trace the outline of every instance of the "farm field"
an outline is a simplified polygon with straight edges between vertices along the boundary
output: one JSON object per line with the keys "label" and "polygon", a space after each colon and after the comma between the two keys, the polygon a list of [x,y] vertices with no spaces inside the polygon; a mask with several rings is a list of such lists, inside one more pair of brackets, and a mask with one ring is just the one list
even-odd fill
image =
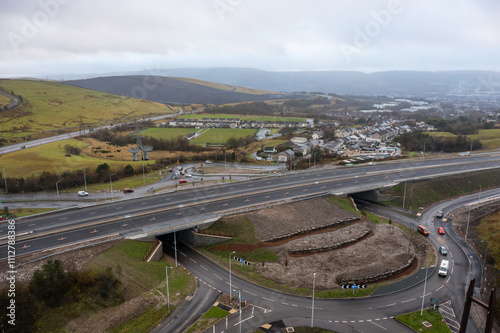
{"label": "farm field", "polygon": [[479,130],[478,134],[470,135],[466,136],[474,140],[480,140],[483,145],[483,148],[489,149],[493,149],[500,148],[500,129],[482,129],[484,130]]}
{"label": "farm field", "polygon": [[[59,173],[70,170],[80,170],[84,167],[94,169],[100,164],[107,163],[111,169],[116,168],[122,168],[129,164],[133,166],[142,165],[142,161],[116,161],[105,158],[99,158],[82,155],[71,155],[71,157],[65,157],[66,153],[64,147],[67,144],[82,149],[89,144],[76,139],[69,139],[63,141],[45,144],[45,145],[24,149],[1,156],[2,165],[8,177],[25,177],[31,175],[38,175],[45,171],[53,173]],[[151,159],[148,163],[155,163]]]}
{"label": "farm field", "polygon": [[192,143],[199,144],[203,144],[208,142],[211,143],[226,143],[230,137],[241,138],[251,135],[255,135],[256,131],[255,129],[233,129],[225,128],[219,129],[211,128],[195,139],[191,140]]}
{"label": "farm field", "polygon": [[306,118],[292,117],[283,117],[261,116],[247,116],[243,115],[225,114],[187,114],[189,115],[184,115],[177,118],[184,119],[190,119],[213,118],[230,118],[232,119],[237,118],[242,120],[257,121],[297,121],[297,122],[306,120]]}
{"label": "farm field", "polygon": [[189,133],[197,131],[196,129],[192,128],[149,128],[145,130],[140,133],[144,136],[147,136],[159,139],[173,139],[179,136],[183,136]]}
{"label": "farm field", "polygon": [[53,130],[69,128],[78,128],[81,122],[87,126],[117,121],[121,122],[150,115],[168,114],[175,112],[172,108],[163,104],[149,101],[109,94],[82,88],[52,82],[16,80],[0,80],[0,87],[5,90],[22,96],[24,102],[19,106],[11,110],[7,110],[0,113],[0,139],[11,139]]}
{"label": "farm field", "polygon": [[0,108],[5,107],[3,106],[7,106],[11,103],[11,99],[8,97],[0,94]]}

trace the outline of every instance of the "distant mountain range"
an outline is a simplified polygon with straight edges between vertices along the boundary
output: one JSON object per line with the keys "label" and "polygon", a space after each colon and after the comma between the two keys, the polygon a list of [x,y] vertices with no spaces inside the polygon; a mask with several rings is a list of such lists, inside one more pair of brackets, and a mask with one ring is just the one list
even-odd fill
{"label": "distant mountain range", "polygon": [[[491,71],[447,71],[435,72],[413,71],[393,71],[377,72],[369,74],[357,71],[285,71],[279,72],[245,68],[186,68],[182,69],[163,69],[148,71],[113,73],[112,75],[131,75],[129,80],[137,80],[131,85],[105,78],[64,82],[101,91],[114,90],[107,92],[119,93],[141,82],[144,76],[151,78],[160,77],[169,77],[164,79],[169,89],[174,89],[173,83],[180,84],[174,77],[190,78],[234,86],[244,87],[276,92],[320,92],[346,95],[385,95],[393,97],[423,97],[427,98],[449,96],[473,96],[477,97],[500,96],[500,73]],[[234,102],[239,100],[246,96],[235,96]],[[211,93],[207,91],[204,97],[208,97]],[[121,88],[112,88],[117,83]],[[165,100],[165,98],[158,95],[158,99]],[[266,97],[261,95],[258,99]],[[182,84],[179,89],[183,89]]]}

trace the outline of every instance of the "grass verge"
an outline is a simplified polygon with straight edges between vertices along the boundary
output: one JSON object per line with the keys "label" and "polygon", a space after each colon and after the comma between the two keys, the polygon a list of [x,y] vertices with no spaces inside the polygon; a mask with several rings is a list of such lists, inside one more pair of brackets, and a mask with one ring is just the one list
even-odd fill
{"label": "grass verge", "polygon": [[185,332],[187,333],[198,333],[204,331],[216,323],[216,322],[225,317],[229,314],[229,312],[217,307],[212,307]]}
{"label": "grass verge", "polygon": [[[422,317],[419,311],[414,312],[402,315],[396,317],[396,320],[404,324],[418,332],[421,328],[423,332],[442,333],[446,333],[451,332],[446,323],[442,321],[443,317],[439,311],[432,310],[424,311]],[[425,321],[429,322],[432,326],[428,328],[421,323]]]}

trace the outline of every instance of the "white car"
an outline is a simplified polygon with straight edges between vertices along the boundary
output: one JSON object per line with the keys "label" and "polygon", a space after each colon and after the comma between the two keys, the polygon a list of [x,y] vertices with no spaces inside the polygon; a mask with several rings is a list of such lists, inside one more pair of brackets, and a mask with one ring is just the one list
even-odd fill
{"label": "white car", "polygon": [[88,192],[84,191],[78,191],[78,196],[88,196]]}
{"label": "white car", "polygon": [[213,162],[209,160],[206,160],[205,163],[208,164],[212,164]]}

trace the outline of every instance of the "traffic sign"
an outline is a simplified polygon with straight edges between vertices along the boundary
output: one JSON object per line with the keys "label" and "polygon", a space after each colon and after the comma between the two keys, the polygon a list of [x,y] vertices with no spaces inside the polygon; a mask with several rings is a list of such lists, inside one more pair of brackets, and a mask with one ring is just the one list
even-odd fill
{"label": "traffic sign", "polygon": [[352,289],[356,289],[357,287],[356,283],[355,285],[354,283],[351,287]]}

